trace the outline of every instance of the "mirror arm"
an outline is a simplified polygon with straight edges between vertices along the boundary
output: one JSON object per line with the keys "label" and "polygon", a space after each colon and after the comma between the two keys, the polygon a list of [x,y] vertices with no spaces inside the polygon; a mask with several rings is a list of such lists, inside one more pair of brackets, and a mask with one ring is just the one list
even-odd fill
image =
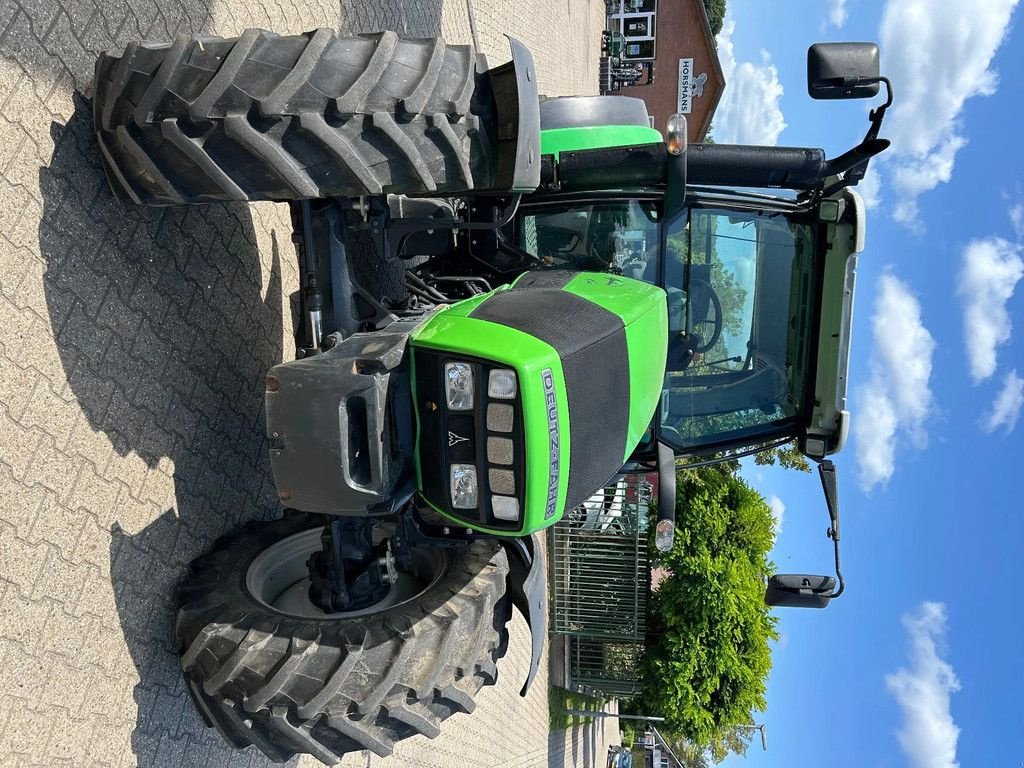
{"label": "mirror arm", "polygon": [[849,151],[829,162],[823,175],[828,176],[842,174],[842,178],[822,190],[822,196],[827,197],[844,188],[858,184],[864,177],[871,158],[888,148],[890,141],[877,139],[886,111],[893,104],[893,92],[891,81],[885,76],[880,77],[844,79],[834,84],[848,86],[866,85],[878,82],[885,85],[887,97],[883,104],[872,109],[869,113],[870,126],[861,143]]}
{"label": "mirror arm", "polygon": [[834,542],[835,569],[838,585],[837,590],[830,595],[830,600],[839,597],[845,589],[845,582],[841,572],[840,553],[840,530],[838,498],[834,463],[826,458],[818,463],[819,474],[830,519],[830,526],[825,534]]}
{"label": "mirror arm", "polygon": [[[828,161],[823,176],[828,177],[842,175],[844,177],[829,188],[837,188],[854,184],[862,178],[868,162],[873,157],[888,148],[890,141],[883,139],[872,139],[866,138],[863,142],[839,156]],[[857,171],[861,171],[860,175],[853,179]]]}
{"label": "mirror arm", "polygon": [[836,590],[829,596],[830,600],[838,597],[844,592],[845,586],[845,582],[841,571],[840,562],[840,554],[839,541],[838,534],[830,538],[833,538],[835,557],[835,573],[837,578],[838,586]]}
{"label": "mirror arm", "polygon": [[887,77],[881,76],[877,78],[870,78],[870,81],[883,83],[886,87],[887,97],[885,103],[873,109],[869,112],[869,119],[871,124],[864,140],[866,142],[877,138],[886,110],[893,104],[893,89],[890,81]]}

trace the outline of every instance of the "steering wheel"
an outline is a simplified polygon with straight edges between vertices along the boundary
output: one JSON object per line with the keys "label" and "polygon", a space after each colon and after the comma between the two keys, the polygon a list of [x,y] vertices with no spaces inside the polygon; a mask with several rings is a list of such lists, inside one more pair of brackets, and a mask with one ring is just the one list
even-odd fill
{"label": "steering wheel", "polygon": [[544,255],[564,257],[569,256],[566,252],[570,252],[579,244],[581,237],[579,233],[571,228],[552,224],[545,224],[541,233],[538,233],[538,249],[545,251]]}
{"label": "steering wheel", "polygon": [[[704,354],[714,347],[721,336],[724,324],[724,316],[721,301],[709,283],[705,281],[691,278],[689,285],[689,291],[688,312],[692,313],[694,299],[699,297],[708,299],[714,313],[712,318],[706,316],[701,319],[692,319],[687,323],[688,331],[692,333],[697,333],[702,343],[697,346],[695,353]],[[705,326],[711,326],[710,333],[706,333],[701,329]]]}
{"label": "steering wheel", "polygon": [[585,268],[603,271],[612,267],[615,261],[613,244],[615,233],[592,228],[588,233],[587,248],[587,255],[591,264]]}

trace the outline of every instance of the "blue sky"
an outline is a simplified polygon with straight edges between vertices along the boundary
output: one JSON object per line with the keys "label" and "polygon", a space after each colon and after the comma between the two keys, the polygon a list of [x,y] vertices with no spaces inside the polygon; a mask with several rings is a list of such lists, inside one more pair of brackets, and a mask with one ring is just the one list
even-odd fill
{"label": "blue sky", "polygon": [[[1024,425],[1017,424],[1024,395],[1024,262],[1024,158],[1020,129],[1024,114],[1024,32],[1017,0],[852,0],[824,2],[729,0],[729,17],[718,46],[729,83],[714,123],[716,140],[823,147],[830,157],[857,143],[867,127],[865,102],[812,102],[805,93],[806,46],[818,40],[875,40],[881,45],[882,69],[894,82],[896,102],[881,133],[894,144],[862,189],[872,205],[859,272],[850,390],[855,435],[838,459],[847,593],[824,612],[779,610],[781,639],[768,689],[768,752],[755,742],[745,760],[731,759],[725,765],[806,766],[1017,766],[1023,764],[1024,613],[1018,595],[1024,548],[1018,473],[1024,456]],[[831,549],[824,535],[827,521],[817,476],[750,466],[744,472],[784,519],[773,558],[781,571],[831,572]]]}

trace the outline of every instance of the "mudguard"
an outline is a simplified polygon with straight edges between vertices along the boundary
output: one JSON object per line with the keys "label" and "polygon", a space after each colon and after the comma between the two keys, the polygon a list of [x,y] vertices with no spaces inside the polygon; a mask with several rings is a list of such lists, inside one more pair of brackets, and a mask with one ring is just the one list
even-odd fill
{"label": "mudguard", "polygon": [[509,577],[509,588],[513,603],[523,614],[531,630],[532,646],[531,664],[527,678],[519,694],[525,697],[538,671],[547,633],[547,585],[546,570],[543,553],[543,543],[538,532],[530,536],[502,541],[508,555],[510,568]]}
{"label": "mudguard", "polygon": [[522,43],[510,37],[511,61],[488,71],[497,111],[497,138],[498,146],[495,191],[523,193],[533,192],[540,185],[540,113],[535,64],[531,53]]}

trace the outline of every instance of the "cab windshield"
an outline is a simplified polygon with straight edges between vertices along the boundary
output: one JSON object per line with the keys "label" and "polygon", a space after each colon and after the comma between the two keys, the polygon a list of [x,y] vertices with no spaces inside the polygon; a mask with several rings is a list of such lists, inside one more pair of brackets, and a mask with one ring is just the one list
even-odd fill
{"label": "cab windshield", "polygon": [[781,213],[762,213],[693,207],[667,225],[664,286],[669,304],[669,349],[666,381],[660,416],[662,438],[679,450],[688,452],[721,444],[743,445],[787,431],[803,401],[813,290],[813,228],[791,220]]}
{"label": "cab windshield", "polygon": [[[814,227],[784,213],[693,206],[666,224],[660,220],[660,202],[634,199],[597,201],[523,211],[517,220],[516,245],[549,268],[611,271],[662,286],[668,295],[669,339],[667,372],[658,421],[660,437],[680,454],[751,444],[792,431],[804,395],[813,295]],[[661,227],[666,227],[664,254]]]}

